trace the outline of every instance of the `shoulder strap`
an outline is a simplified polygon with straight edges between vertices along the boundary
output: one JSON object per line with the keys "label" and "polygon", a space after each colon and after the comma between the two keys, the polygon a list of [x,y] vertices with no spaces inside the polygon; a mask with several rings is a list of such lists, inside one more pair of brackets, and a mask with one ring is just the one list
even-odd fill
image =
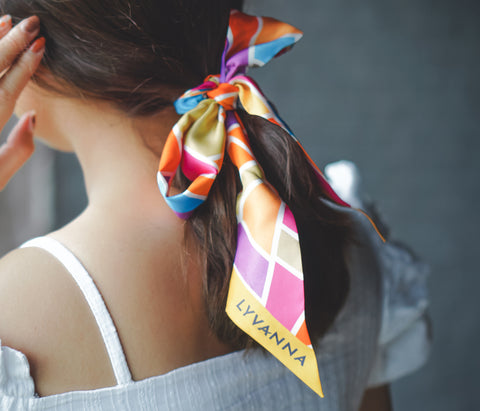
{"label": "shoulder strap", "polygon": [[93,280],[79,260],[64,246],[58,241],[48,237],[38,237],[23,244],[20,248],[35,247],[40,248],[46,251],[58,259],[70,274],[75,281],[82,292],[94,316],[99,328],[107,350],[118,385],[125,384],[132,381],[131,375],[115,326],[101,295]]}

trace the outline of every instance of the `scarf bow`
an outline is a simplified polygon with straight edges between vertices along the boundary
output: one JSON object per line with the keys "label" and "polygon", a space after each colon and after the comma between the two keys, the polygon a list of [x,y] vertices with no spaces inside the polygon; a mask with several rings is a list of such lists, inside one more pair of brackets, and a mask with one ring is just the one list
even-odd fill
{"label": "scarf bow", "polygon": [[[223,162],[225,150],[239,172],[242,188],[237,200],[237,247],[229,287],[226,312],[234,323],[269,351],[319,395],[323,397],[316,358],[311,343],[305,321],[304,285],[300,247],[295,219],[289,208],[266,181],[262,169],[255,159],[242,123],[236,111],[239,102],[248,113],[260,116],[283,128],[295,139],[293,135],[252,79],[245,74],[248,67],[261,66],[291,48],[303,35],[299,30],[287,24],[270,18],[251,16],[232,10],[220,74],[208,76],[201,85],[185,92],[174,104],[177,112],[183,115],[170,131],[161,157],[157,179],[159,187],[167,203],[180,218],[188,218],[196,208],[204,202]],[[191,183],[184,193],[168,196],[169,187],[179,166]],[[305,154],[318,175],[318,180],[331,200],[343,206],[350,206],[338,197],[310,158]]]}

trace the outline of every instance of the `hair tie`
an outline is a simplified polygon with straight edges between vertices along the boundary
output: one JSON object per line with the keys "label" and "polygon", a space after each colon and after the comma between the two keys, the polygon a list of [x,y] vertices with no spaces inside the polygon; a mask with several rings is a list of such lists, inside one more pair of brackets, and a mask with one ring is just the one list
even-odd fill
{"label": "hair tie", "polygon": [[[220,75],[209,75],[201,85],[185,92],[174,104],[178,113],[183,115],[170,132],[161,157],[157,178],[159,187],[167,203],[180,218],[188,218],[197,207],[204,202],[223,162],[225,146],[232,162],[238,170],[243,188],[237,199],[237,215],[238,227],[237,248],[229,288],[226,311],[235,324],[269,351],[315,392],[323,398],[317,363],[305,322],[304,282],[298,233],[294,217],[289,208],[265,180],[264,175],[253,154],[243,125],[235,110],[239,101],[248,113],[260,116],[282,127],[294,138],[291,132],[275,111],[253,80],[244,74],[248,67],[262,66],[275,57],[289,50],[302,36],[302,32],[290,25],[271,18],[251,16],[237,11],[231,11],[225,49],[223,55]],[[179,166],[191,183],[185,192],[172,196],[168,195],[169,186]],[[333,190],[311,159],[306,155],[318,176],[319,182],[333,202],[349,207]]]}

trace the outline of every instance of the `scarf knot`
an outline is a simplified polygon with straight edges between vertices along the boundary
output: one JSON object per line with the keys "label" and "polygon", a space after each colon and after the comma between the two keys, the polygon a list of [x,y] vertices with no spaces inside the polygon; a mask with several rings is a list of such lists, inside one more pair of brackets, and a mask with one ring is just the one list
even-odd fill
{"label": "scarf knot", "polygon": [[228,111],[236,110],[238,105],[239,89],[234,83],[233,80],[230,82],[220,82],[220,75],[209,75],[202,84],[194,88],[188,90],[173,103],[178,114],[184,114],[193,109],[202,101],[207,99],[211,99]]}

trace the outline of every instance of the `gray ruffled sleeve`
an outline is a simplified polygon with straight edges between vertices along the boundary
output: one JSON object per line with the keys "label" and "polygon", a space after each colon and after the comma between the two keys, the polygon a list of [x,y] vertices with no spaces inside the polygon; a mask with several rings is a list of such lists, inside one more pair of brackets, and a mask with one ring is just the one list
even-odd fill
{"label": "gray ruffled sleeve", "polygon": [[385,243],[379,253],[379,261],[383,276],[382,281],[383,301],[382,320],[378,345],[378,350],[368,383],[369,386],[376,386],[388,383],[416,370],[423,365],[428,357],[431,339],[430,335],[429,318],[427,312],[428,305],[426,279],[428,272],[428,266],[417,259],[410,251],[400,244]]}
{"label": "gray ruffled sleeve", "polygon": [[[427,311],[428,304],[427,283],[427,278],[429,271],[428,265],[418,259],[412,251],[400,243],[387,240],[387,243],[375,242],[378,248],[375,253],[381,270],[382,312],[377,352],[367,386],[372,387],[386,384],[416,370],[424,364],[428,357],[431,342],[430,323]],[[389,229],[378,217],[374,208],[363,199],[361,191],[360,177],[356,166],[348,161],[339,161],[328,165],[325,169],[325,175],[338,195],[353,207],[362,209],[371,216],[383,234]],[[372,235],[376,235],[372,229]]]}

